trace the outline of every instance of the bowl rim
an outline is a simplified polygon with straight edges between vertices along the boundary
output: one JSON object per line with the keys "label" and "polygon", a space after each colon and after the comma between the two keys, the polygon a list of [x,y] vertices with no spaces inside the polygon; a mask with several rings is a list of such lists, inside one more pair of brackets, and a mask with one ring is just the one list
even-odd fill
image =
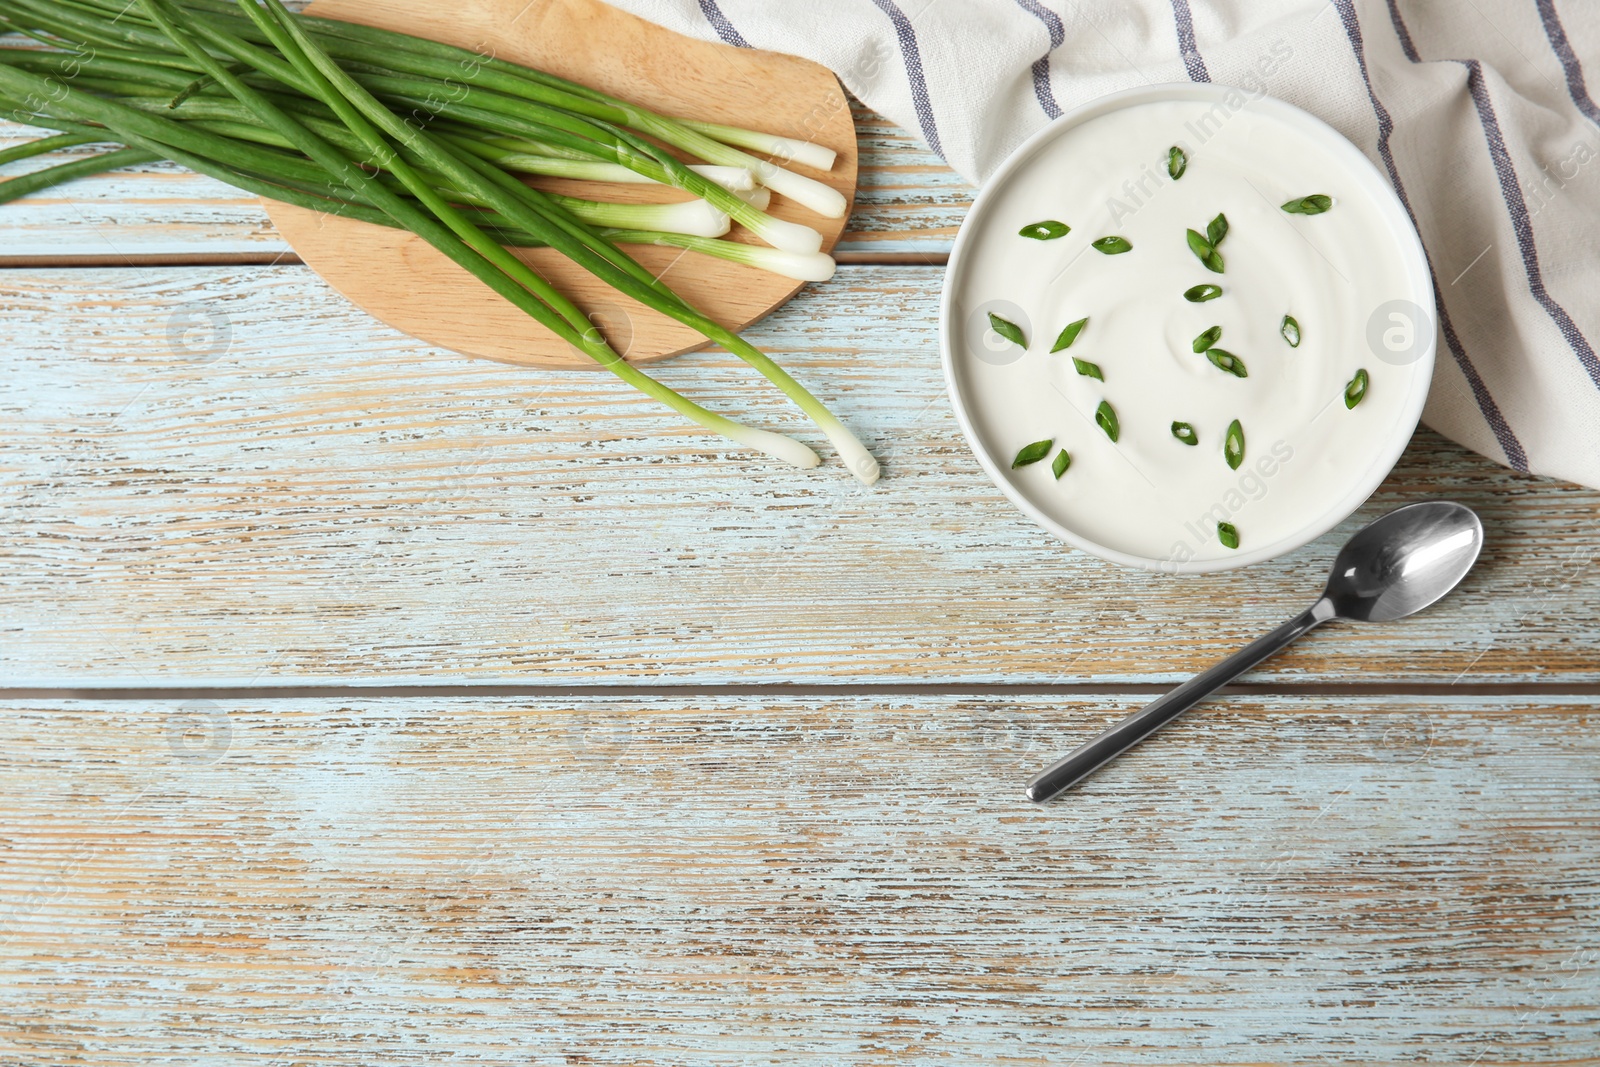
{"label": "bowl rim", "polygon": [[1430,262],[1410,215],[1384,173],[1360,148],[1322,119],[1269,94],[1218,83],[1166,82],[1131,88],[1100,96],[1060,115],[1013,150],[979,190],[953,242],[941,292],[940,325],[941,362],[952,407],[967,444],[990,480],[1009,500],[1038,525],[1075,548],[1123,566],[1169,574],[1205,574],[1237,569],[1284,555],[1318,539],[1354,513],[1388,477],[1413,437],[1429,394],[1438,341],[1437,325],[1426,338],[1424,352],[1411,362],[1417,365],[1410,399],[1394,426],[1389,446],[1380,453],[1368,473],[1341,499],[1297,531],[1269,545],[1219,559],[1178,562],[1130,553],[1099,544],[1049,517],[1012,483],[982,443],[962,395],[954,357],[954,292],[965,248],[1015,171],[1027,164],[1043,146],[1084,122],[1139,104],[1175,100],[1225,103],[1231,93],[1245,98],[1243,107],[1261,108],[1323,140],[1350,171],[1372,181],[1376,203],[1399,238],[1400,251],[1416,287],[1417,303],[1433,315],[1437,297]]}

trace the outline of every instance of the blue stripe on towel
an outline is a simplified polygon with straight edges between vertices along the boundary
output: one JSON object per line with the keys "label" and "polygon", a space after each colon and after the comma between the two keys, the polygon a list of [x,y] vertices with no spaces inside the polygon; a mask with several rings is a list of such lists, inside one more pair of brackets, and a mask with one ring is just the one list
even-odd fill
{"label": "blue stripe on towel", "polygon": [[[1526,453],[1498,406],[1465,350],[1450,318],[1430,255],[1428,264],[1434,287],[1441,328],[1448,347],[1469,385],[1478,407],[1501,447],[1509,464],[1516,470],[1526,472],[1528,468]],[[1377,149],[1398,196],[1415,226],[1417,222],[1391,151],[1390,139],[1395,127],[1392,118],[1373,90],[1365,55],[1362,31],[1351,0],[1332,0],[1339,13],[1360,70],[1369,100],[1379,126]]]}
{"label": "blue stripe on towel", "polygon": [[1050,54],[1063,43],[1065,35],[1064,26],[1060,17],[1035,0],[1015,0],[1019,7],[1036,17],[1043,23],[1049,36],[1050,43],[1048,51],[1032,64],[1032,76],[1035,95],[1043,111],[1051,119],[1059,117],[1062,111],[1055,98],[1051,81],[1050,66]]}
{"label": "blue stripe on towel", "polygon": [[731,23],[721,10],[716,0],[698,0],[701,12],[723,42],[741,48],[750,48],[749,43]]}
{"label": "blue stripe on towel", "polygon": [[[1468,71],[1468,87],[1484,134],[1506,208],[1513,226],[1531,293],[1556,325],[1596,386],[1600,388],[1600,358],[1566,310],[1548,291],[1543,277],[1532,222],[1514,165],[1505,142],[1482,71],[1481,63],[1477,59],[1450,60],[1459,63]],[[1387,0],[1391,20],[1407,57],[1413,63],[1422,62],[1394,0]]]}
{"label": "blue stripe on towel", "polygon": [[1205,62],[1198,50],[1194,29],[1192,15],[1188,0],[1171,0],[1175,21],[1180,49],[1189,76],[1193,82],[1208,82],[1212,80]]}
{"label": "blue stripe on towel", "polygon": [[1595,125],[1600,126],[1600,107],[1589,93],[1583,68],[1571,44],[1555,6],[1554,0],[1536,0],[1536,5],[1550,43],[1563,68],[1569,94],[1576,107]]}
{"label": "blue stripe on towel", "polygon": [[892,0],[871,0],[889,18],[897,34],[907,72],[912,99],[924,137],[931,149],[943,158],[944,154],[939,138],[921,62],[918,42],[911,21]]}
{"label": "blue stripe on towel", "polygon": [[1593,122],[1600,126],[1600,109],[1587,90],[1583,69],[1569,40],[1554,5],[1554,0],[1535,0],[1548,38],[1563,68],[1570,96],[1581,112]]}

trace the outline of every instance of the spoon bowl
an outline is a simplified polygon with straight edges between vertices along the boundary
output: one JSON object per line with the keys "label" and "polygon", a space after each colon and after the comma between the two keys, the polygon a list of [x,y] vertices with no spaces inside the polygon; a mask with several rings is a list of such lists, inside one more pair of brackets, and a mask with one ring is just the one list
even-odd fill
{"label": "spoon bowl", "polygon": [[1432,501],[1406,506],[1389,513],[1357,532],[1336,557],[1324,595],[1339,618],[1357,621],[1385,622],[1398,620],[1431,606],[1457,585],[1476,562],[1483,544],[1483,527],[1477,515],[1467,507],[1451,501]]}
{"label": "spoon bowl", "polygon": [[1046,801],[1085,777],[1319,624],[1335,619],[1384,623],[1407,617],[1439,601],[1465,577],[1478,558],[1483,544],[1482,524],[1472,509],[1450,501],[1431,501],[1401,507],[1359,530],[1337,555],[1324,593],[1312,607],[1213,667],[1121,721],[1031,779],[1025,793],[1033,801]]}

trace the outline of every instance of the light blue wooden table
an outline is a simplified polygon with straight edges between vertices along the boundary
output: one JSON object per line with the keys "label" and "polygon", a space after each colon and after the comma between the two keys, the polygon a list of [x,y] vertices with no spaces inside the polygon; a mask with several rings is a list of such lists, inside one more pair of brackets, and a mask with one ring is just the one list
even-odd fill
{"label": "light blue wooden table", "polygon": [[[1064,548],[1014,514],[967,453],[943,394],[935,326],[941,264],[971,191],[902,132],[861,113],[862,191],[840,270],[751,333],[860,431],[885,465],[873,492],[828,469],[806,476],[726,452],[605,377],[527,372],[433,350],[371,321],[294,260],[254,201],[169,166],[107,176],[0,210],[0,669],[7,711],[0,721],[0,1064],[912,1064],[1600,1063],[1600,493],[1512,475],[1425,431],[1360,515],[1303,552],[1238,574],[1182,580],[1125,572]],[[1402,626],[1326,629],[1053,807],[1029,807],[1019,789],[1038,765],[1304,604],[1352,528],[1395,504],[1438,495],[1479,508],[1490,536],[1482,567],[1446,604]],[[661,367],[670,384],[770,424],[788,417],[728,356],[702,352]]]}

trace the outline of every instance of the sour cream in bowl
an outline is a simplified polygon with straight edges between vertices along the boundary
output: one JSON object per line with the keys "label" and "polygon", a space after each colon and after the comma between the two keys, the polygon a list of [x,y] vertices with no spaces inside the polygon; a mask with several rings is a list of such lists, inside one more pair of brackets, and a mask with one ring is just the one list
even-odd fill
{"label": "sour cream in bowl", "polygon": [[1431,378],[1435,347],[1433,277],[1408,213],[1382,175],[1355,146],[1321,121],[1282,101],[1211,84],[1172,84],[1115,93],[1061,117],[1015,151],[978,196],[955,242],[945,282],[941,322],[944,367],[957,419],[987,475],[1033,520],[1070,544],[1120,564],[1181,574],[1226,570],[1275,557],[1317,538],[1353,513],[1392,469],[1418,423]]}

